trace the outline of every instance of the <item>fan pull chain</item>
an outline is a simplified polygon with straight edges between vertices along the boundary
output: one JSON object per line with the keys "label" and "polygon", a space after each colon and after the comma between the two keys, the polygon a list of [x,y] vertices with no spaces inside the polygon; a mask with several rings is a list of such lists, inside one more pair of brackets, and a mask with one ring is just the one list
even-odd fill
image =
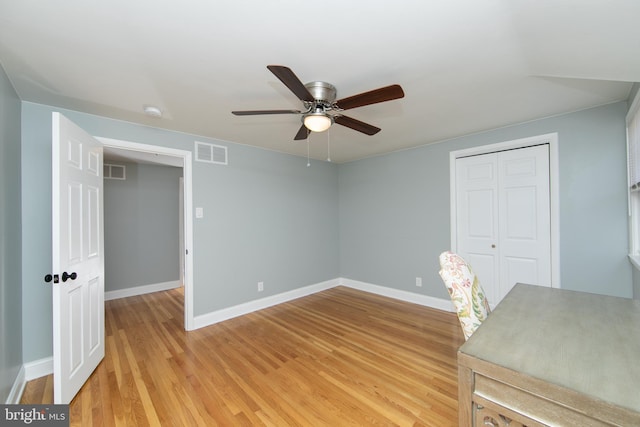
{"label": "fan pull chain", "polygon": [[309,138],[310,132],[308,132],[307,135],[307,167],[310,167],[309,152]]}
{"label": "fan pull chain", "polygon": [[330,129],[328,129],[327,132],[327,146],[328,154],[327,161],[330,162],[331,162],[330,149]]}

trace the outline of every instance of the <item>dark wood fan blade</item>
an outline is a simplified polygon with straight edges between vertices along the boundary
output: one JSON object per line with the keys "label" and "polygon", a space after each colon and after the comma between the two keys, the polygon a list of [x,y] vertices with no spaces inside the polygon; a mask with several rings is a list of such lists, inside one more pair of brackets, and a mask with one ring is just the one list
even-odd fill
{"label": "dark wood fan blade", "polygon": [[366,123],[350,117],[344,116],[334,116],[334,122],[357,131],[364,133],[368,135],[373,135],[379,132],[381,129]]}
{"label": "dark wood fan blade", "polygon": [[310,132],[305,126],[304,123],[300,128],[295,137],[294,136],[294,140],[306,140]]}
{"label": "dark wood fan blade", "polygon": [[314,101],[314,98],[305,86],[293,72],[292,70],[285,66],[275,65],[268,65],[267,68],[301,100],[310,102]]}
{"label": "dark wood fan blade", "polygon": [[343,110],[346,110],[367,105],[398,99],[404,97],[404,93],[400,85],[395,84],[389,86],[358,94],[336,101],[336,105]]}
{"label": "dark wood fan blade", "polygon": [[296,110],[248,110],[244,111],[232,111],[232,114],[240,116],[251,115],[260,115],[283,114],[300,114],[303,112]]}

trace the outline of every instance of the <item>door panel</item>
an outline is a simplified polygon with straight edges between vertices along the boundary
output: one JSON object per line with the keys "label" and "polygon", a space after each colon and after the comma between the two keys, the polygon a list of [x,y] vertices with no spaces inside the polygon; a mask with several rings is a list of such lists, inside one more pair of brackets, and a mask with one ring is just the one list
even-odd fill
{"label": "door panel", "polygon": [[[89,319],[90,323],[89,326],[89,349],[90,355],[100,350],[100,345],[102,344],[103,332],[103,323],[98,315],[92,315]],[[94,277],[88,281],[89,295],[89,304],[91,313],[98,314],[101,312],[101,307],[104,303],[104,298],[103,296],[104,292],[100,284],[100,277]]]}
{"label": "door panel", "polygon": [[472,156],[456,160],[456,179],[457,189],[456,193],[458,238],[457,251],[473,268],[481,283],[490,302],[496,301],[499,295],[497,285],[498,259],[494,246],[496,242],[498,226],[497,218],[498,206],[496,193],[497,189],[497,156]]}
{"label": "door panel", "polygon": [[515,283],[521,283],[538,284],[537,277],[538,277],[539,263],[537,259],[533,258],[527,258],[508,256],[506,256],[501,259],[503,259],[504,281],[505,285],[501,291],[504,296],[512,288]]}
{"label": "door panel", "polygon": [[[53,112],[52,153],[52,258],[53,273],[60,277],[59,283],[53,283],[53,321],[54,403],[69,403],[104,356],[104,280],[102,196],[102,144],[97,141],[62,115]],[[64,273],[72,276],[67,278]]]}
{"label": "door panel", "polygon": [[482,286],[490,303],[494,305],[493,301],[497,301],[498,295],[498,289],[496,286],[498,282],[497,274],[497,270],[495,267],[498,258],[496,254],[492,253],[482,253],[471,251],[460,252],[461,256],[472,266],[474,272],[479,279]]}
{"label": "door panel", "polygon": [[101,255],[100,248],[100,217],[101,213],[100,209],[100,189],[95,187],[89,186],[87,190],[87,195],[88,199],[87,203],[88,231],[87,235],[88,241],[87,247],[88,251],[87,255],[89,259],[98,257]]}
{"label": "door panel", "polygon": [[494,223],[493,219],[495,215],[493,209],[495,194],[494,190],[485,189],[480,190],[469,190],[466,195],[467,201],[466,206],[468,211],[480,213],[477,215],[470,215],[468,219],[468,232],[469,238],[484,239],[492,239],[495,234]]}
{"label": "door panel", "polygon": [[67,329],[66,333],[68,337],[66,350],[69,354],[68,368],[69,376],[73,377],[77,371],[82,365],[83,360],[82,345],[82,314],[81,310],[82,304],[82,289],[80,284],[68,286],[67,295],[69,304],[66,307],[67,309],[65,313]]}
{"label": "door panel", "polygon": [[67,187],[68,213],[68,223],[65,228],[67,232],[67,237],[68,241],[67,248],[68,252],[66,262],[69,267],[73,267],[81,262],[82,242],[82,230],[73,226],[76,224],[81,224],[82,214],[82,184],[77,182],[70,182]]}
{"label": "door panel", "polygon": [[549,171],[549,157],[548,144],[515,150],[511,150],[499,153],[500,170],[498,182],[498,188],[500,212],[499,244],[500,264],[506,267],[501,269],[500,286],[500,293],[503,297],[518,282],[547,286],[551,286],[551,249]]}

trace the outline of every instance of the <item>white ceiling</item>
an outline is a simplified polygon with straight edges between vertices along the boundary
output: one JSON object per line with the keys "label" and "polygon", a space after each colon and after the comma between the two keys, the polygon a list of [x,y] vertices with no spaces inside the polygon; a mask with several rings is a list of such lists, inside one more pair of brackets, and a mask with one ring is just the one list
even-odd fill
{"label": "white ceiling", "polygon": [[[0,61],[21,99],[103,116],[306,156],[306,141],[292,141],[300,125],[299,115],[233,116],[231,110],[278,109],[302,109],[301,103],[265,66],[271,64],[289,66],[303,82],[322,80],[336,85],[340,98],[396,83],[403,87],[406,98],[349,110],[346,115],[382,128],[376,136],[368,136],[335,124],[329,131],[332,161],[343,162],[485,130],[627,99],[633,82],[640,81],[640,0],[409,0],[393,2],[378,0],[347,1],[253,0],[109,0],[0,0]],[[310,135],[311,157],[325,159],[327,154],[327,133]],[[143,105],[156,105],[164,111],[163,119],[153,119],[142,114]]]}

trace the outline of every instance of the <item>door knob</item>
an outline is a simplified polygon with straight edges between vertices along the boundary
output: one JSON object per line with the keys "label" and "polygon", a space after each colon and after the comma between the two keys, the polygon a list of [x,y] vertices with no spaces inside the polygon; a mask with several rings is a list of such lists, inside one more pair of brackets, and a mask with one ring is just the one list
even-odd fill
{"label": "door knob", "polygon": [[77,278],[77,274],[76,272],[72,272],[71,274],[66,273],[68,272],[63,272],[62,277],[62,281],[65,282],[69,279],[74,280]]}

